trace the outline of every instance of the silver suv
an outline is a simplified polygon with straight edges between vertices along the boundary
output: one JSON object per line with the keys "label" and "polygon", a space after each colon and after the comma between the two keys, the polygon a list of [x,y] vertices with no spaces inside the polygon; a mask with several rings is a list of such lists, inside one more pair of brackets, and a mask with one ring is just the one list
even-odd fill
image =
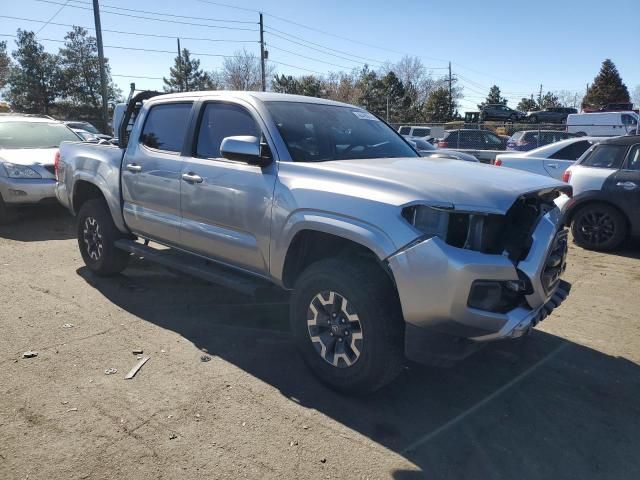
{"label": "silver suv", "polygon": [[[423,159],[400,134],[360,107],[308,97],[256,92],[196,92],[155,96],[147,92],[131,99],[120,125],[119,146],[72,143],[62,144],[57,196],[78,218],[78,244],[87,267],[98,275],[112,275],[124,270],[131,252],[248,293],[265,281],[291,291],[290,321],[294,337],[307,364],[320,379],[340,391],[370,392],[390,382],[400,371],[404,357],[426,363],[458,361],[489,341],[522,336],[564,300],[570,286],[561,280],[568,245],[553,199],[571,187],[552,179],[513,170],[448,159]],[[148,239],[172,248],[159,250],[147,245]]]}

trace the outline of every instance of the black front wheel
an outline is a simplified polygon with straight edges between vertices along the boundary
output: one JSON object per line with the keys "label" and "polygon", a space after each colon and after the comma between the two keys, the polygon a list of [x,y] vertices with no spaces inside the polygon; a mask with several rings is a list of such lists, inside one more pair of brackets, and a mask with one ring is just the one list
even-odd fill
{"label": "black front wheel", "polygon": [[312,371],[325,383],[334,389],[348,393],[367,393],[377,390],[393,380],[401,370],[403,359],[403,322],[397,295],[390,281],[378,267],[368,262],[341,257],[322,260],[308,267],[301,275],[297,282],[291,299],[290,320],[293,334],[303,358]]}
{"label": "black front wheel", "polygon": [[102,199],[92,199],[83,204],[78,214],[77,233],[78,245],[86,266],[97,275],[108,276],[119,273],[127,266],[130,254],[116,248],[115,241],[125,236],[117,230],[107,206]]}
{"label": "black front wheel", "polygon": [[627,225],[626,220],[622,214],[614,208],[608,205],[600,203],[594,203],[583,207],[573,216],[572,227],[571,227],[574,240],[579,246],[588,249],[604,251],[613,250],[617,248],[625,240],[627,232]]}

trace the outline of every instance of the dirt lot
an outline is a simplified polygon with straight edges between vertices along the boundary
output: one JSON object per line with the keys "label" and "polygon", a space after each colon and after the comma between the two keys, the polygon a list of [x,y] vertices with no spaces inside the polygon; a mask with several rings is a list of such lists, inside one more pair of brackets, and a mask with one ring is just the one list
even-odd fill
{"label": "dirt lot", "polygon": [[[256,301],[138,260],[123,275],[110,279],[95,278],[83,266],[75,243],[73,221],[64,211],[58,208],[29,212],[20,223],[0,229],[0,479],[87,479],[267,478],[522,479],[640,479],[640,245],[631,245],[619,255],[597,254],[572,247],[567,279],[574,284],[570,299],[523,344],[494,345],[450,370],[411,365],[393,385],[366,399],[343,398],[320,385],[299,361],[287,333],[287,307],[278,294]],[[131,350],[141,348],[151,358],[132,381],[122,378],[137,361]],[[37,350],[37,358],[22,359],[23,351]],[[105,375],[108,368],[117,368],[117,374]],[[211,361],[200,361],[206,351]]]}

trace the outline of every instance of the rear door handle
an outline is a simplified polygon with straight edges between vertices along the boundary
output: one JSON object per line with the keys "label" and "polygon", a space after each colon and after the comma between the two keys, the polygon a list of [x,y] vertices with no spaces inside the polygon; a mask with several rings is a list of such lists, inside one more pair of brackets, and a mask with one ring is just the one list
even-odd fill
{"label": "rear door handle", "polygon": [[182,179],[187,182],[190,183],[201,183],[203,182],[203,178],[198,175],[194,173],[191,172],[189,173],[182,174]]}
{"label": "rear door handle", "polygon": [[546,165],[550,168],[558,168],[558,165],[556,164],[548,164]]}
{"label": "rear door handle", "polygon": [[142,171],[142,167],[134,163],[132,164],[128,164],[126,165],[126,169],[132,172],[137,173],[141,171]]}
{"label": "rear door handle", "polygon": [[636,188],[637,188],[638,185],[636,183],[629,181],[625,181],[627,182],[618,182],[616,185],[616,186],[624,188],[626,190],[632,190]]}

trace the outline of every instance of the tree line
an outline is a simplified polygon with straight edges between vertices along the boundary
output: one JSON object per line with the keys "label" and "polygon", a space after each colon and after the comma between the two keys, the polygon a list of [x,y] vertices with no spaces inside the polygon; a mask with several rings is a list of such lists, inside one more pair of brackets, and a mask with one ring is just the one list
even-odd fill
{"label": "tree line", "polygon": [[[463,90],[455,77],[436,76],[416,57],[406,56],[396,63],[387,63],[375,70],[366,65],[348,72],[331,72],[325,75],[312,74],[296,76],[277,73],[273,64],[266,61],[267,90],[325,98],[361,106],[392,123],[416,123],[443,122],[462,119],[458,109]],[[96,39],[81,27],[74,27],[64,36],[64,42],[57,53],[47,53],[33,31],[17,30],[16,49],[9,54],[6,42],[0,42],[0,91],[15,111],[55,115],[64,118],[99,119],[101,106],[100,73]],[[260,57],[243,49],[225,58],[220,70],[204,71],[186,47],[180,51],[163,82],[165,92],[229,89],[234,90],[261,90]],[[607,58],[583,97],[574,92],[565,91],[540,93],[521,99],[517,106],[518,110],[529,111],[559,106],[567,106],[597,109],[609,103],[629,103],[629,93],[612,61]],[[122,101],[122,93],[113,82],[108,59],[105,59],[109,102]],[[477,106],[479,110],[486,104],[507,103],[498,86],[493,84],[484,101]]]}

